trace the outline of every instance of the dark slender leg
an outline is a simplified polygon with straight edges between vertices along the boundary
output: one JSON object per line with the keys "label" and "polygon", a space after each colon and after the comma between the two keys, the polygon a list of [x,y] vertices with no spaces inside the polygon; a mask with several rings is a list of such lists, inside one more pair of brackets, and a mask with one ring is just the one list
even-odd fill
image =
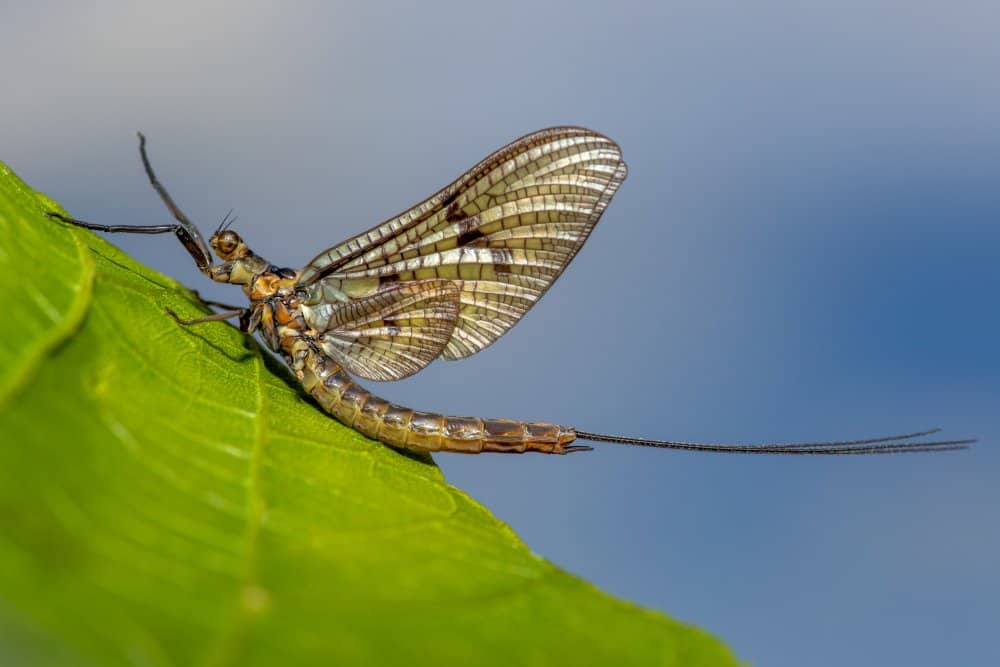
{"label": "dark slender leg", "polygon": [[210,306],[232,311],[236,311],[243,310],[243,307],[207,299],[206,299],[196,290],[192,290],[192,293],[204,304]]}
{"label": "dark slender leg", "polygon": [[111,233],[159,234],[176,232],[179,227],[177,224],[159,225],[102,225],[64,216],[58,213],[52,212],[47,212],[46,216],[90,230]]}
{"label": "dark slender leg", "polygon": [[162,184],[158,180],[152,167],[145,148],[146,139],[142,132],[137,133],[140,143],[140,156],[150,184],[178,222],[180,226],[173,231],[195,261],[199,269],[204,272],[212,263],[211,253],[205,241],[197,228],[178,207]]}
{"label": "dark slender leg", "polygon": [[208,316],[191,319],[182,319],[171,309],[168,308],[164,311],[179,323],[186,326],[210,322],[221,321],[242,315],[244,309],[240,309],[218,313]]}
{"label": "dark slender leg", "polygon": [[140,155],[146,173],[150,183],[179,224],[165,225],[121,225],[113,226],[97,224],[71,218],[55,213],[48,213],[49,217],[92,230],[112,233],[116,232],[146,234],[174,233],[192,257],[200,271],[207,273],[212,264],[211,251],[198,229],[182,212],[156,177],[145,149],[145,137],[138,132],[140,143]]}

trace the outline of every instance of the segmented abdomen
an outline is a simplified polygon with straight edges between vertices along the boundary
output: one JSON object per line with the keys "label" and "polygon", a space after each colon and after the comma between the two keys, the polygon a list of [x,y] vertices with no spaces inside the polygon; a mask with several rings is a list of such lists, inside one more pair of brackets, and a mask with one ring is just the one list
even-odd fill
{"label": "segmented abdomen", "polygon": [[344,424],[371,438],[393,447],[421,451],[444,451],[474,453],[487,451],[517,453],[528,451],[563,454],[569,452],[565,446],[577,439],[572,428],[547,423],[468,417],[457,417],[417,411],[390,403],[374,395],[359,385],[334,361],[321,353],[310,351],[300,363],[302,385],[320,404],[324,409]]}

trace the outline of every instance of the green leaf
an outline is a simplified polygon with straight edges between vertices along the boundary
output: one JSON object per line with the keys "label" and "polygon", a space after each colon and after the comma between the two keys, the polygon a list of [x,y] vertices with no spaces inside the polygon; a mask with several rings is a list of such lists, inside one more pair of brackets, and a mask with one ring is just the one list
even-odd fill
{"label": "green leaf", "polygon": [[205,310],[181,285],[135,262],[97,236],[43,216],[58,205],[31,190],[0,163],[0,287],[4,296],[4,324],[0,332],[0,662],[6,664],[84,665],[419,664],[605,664],[734,665],[727,648],[698,630],[608,596],[530,552],[511,530],[461,491],[448,485],[430,459],[406,456],[343,428],[303,397],[288,373],[233,327],[220,323],[184,328],[163,313],[166,306],[191,317]]}

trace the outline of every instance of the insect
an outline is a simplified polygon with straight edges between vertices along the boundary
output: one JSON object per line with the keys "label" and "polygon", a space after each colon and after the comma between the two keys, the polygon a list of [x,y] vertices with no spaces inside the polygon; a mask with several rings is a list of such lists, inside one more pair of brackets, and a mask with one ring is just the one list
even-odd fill
{"label": "insect", "polygon": [[240,285],[250,302],[245,308],[206,302],[225,311],[187,321],[168,311],[182,326],[238,318],[241,331],[259,334],[267,346],[284,358],[304,388],[323,409],[345,425],[394,448],[422,451],[540,453],[565,454],[593,449],[576,440],[713,452],[836,455],[962,450],[974,440],[919,441],[939,429],[887,437],[828,442],[746,445],[653,440],[595,433],[549,423],[448,416],[418,411],[389,403],[361,387],[351,376],[374,381],[398,380],[418,372],[437,357],[454,360],[471,356],[503,336],[544,294],[579,251],[628,173],[617,143],[598,133],[578,127],[556,127],[529,134],[494,152],[436,194],[389,220],[320,253],[301,270],[280,268],[253,252],[232,228],[228,214],[207,241],[158,181],[147,154],[145,137],[139,132],[140,156],[149,181],[177,222],[163,225],[107,226],[50,213],[51,217],[95,231],[149,234],[174,233],[201,271],[213,281]]}

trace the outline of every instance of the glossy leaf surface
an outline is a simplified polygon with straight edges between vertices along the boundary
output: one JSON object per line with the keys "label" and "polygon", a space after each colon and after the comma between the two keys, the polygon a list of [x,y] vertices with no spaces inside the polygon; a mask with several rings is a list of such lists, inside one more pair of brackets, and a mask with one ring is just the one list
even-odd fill
{"label": "glossy leaf surface", "polygon": [[233,327],[219,323],[184,329],[163,313],[168,307],[189,318],[204,310],[181,285],[135,262],[98,237],[44,217],[56,205],[35,193],[0,163],[0,274],[6,306],[0,342],[0,662],[6,664],[89,665],[422,664],[613,664],[726,665],[734,662],[727,649],[705,633],[608,596],[533,554],[504,523],[443,479],[433,462],[407,457],[342,427],[305,399],[287,373]]}

